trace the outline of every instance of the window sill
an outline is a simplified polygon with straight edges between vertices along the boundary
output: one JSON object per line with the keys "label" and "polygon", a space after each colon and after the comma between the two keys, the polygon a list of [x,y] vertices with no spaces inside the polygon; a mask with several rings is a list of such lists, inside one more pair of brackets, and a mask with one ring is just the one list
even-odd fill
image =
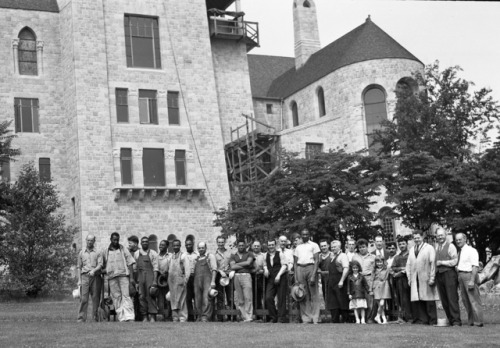
{"label": "window sill", "polygon": [[176,201],[180,200],[184,197],[189,202],[193,200],[193,196],[196,192],[200,201],[205,198],[205,188],[184,186],[150,187],[129,187],[125,186],[123,187],[117,187],[113,189],[114,197],[114,201],[117,202],[123,197],[126,201],[134,200],[145,201],[147,197],[152,201],[159,200],[168,201],[170,197],[174,197]]}
{"label": "window sill", "polygon": [[166,71],[161,68],[157,68],[139,67],[127,67],[128,72],[129,71],[140,72],[153,72],[158,73],[156,72],[162,73],[166,73]]}

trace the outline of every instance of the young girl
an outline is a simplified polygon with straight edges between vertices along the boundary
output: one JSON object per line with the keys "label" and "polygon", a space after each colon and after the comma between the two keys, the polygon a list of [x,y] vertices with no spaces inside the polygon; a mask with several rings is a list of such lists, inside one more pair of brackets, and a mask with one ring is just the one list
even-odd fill
{"label": "young girl", "polygon": [[385,300],[391,299],[390,285],[388,279],[389,273],[386,266],[384,259],[379,256],[377,256],[375,260],[375,268],[372,277],[372,287],[371,292],[373,293],[374,299],[378,305],[378,309],[376,317],[374,319],[377,323],[382,324],[386,324],[387,320],[385,314]]}
{"label": "young girl", "polygon": [[369,291],[368,283],[364,277],[360,272],[362,271],[361,265],[356,261],[352,261],[350,265],[350,273],[348,279],[347,285],[347,289],[349,296],[350,301],[349,306],[350,309],[354,309],[354,312],[357,324],[365,324],[365,310],[367,307],[366,295]]}

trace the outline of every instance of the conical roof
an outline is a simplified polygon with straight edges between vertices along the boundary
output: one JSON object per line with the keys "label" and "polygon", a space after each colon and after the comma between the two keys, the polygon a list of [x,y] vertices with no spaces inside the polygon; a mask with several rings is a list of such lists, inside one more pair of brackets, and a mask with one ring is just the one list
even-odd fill
{"label": "conical roof", "polygon": [[391,58],[412,60],[423,63],[380,28],[368,18],[364,23],[345,35],[330,44],[312,55],[304,65],[297,70],[294,66],[273,81],[267,93],[267,97],[274,98],[285,98],[304,88],[325,76],[338,69],[352,64],[370,60]]}

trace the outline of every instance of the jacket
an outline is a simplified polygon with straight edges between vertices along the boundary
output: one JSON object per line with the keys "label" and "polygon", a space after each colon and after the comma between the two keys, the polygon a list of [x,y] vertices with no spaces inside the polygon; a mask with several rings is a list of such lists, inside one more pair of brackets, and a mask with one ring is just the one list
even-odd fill
{"label": "jacket", "polygon": [[363,275],[359,274],[357,278],[355,278],[351,273],[348,277],[347,287],[347,291],[350,296],[351,294],[353,299],[362,299],[366,297],[366,295],[369,291],[369,287],[368,283]]}

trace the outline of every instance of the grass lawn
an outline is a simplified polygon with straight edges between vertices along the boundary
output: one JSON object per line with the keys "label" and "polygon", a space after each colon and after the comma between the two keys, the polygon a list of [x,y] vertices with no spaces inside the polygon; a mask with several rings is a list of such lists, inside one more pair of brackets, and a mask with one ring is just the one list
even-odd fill
{"label": "grass lawn", "polygon": [[485,327],[452,327],[440,328],[416,325],[385,325],[325,324],[316,325],[306,324],[221,323],[120,323],[116,322],[94,323],[76,323],[77,302],[32,302],[30,303],[0,303],[0,347],[184,347],[272,347],[420,347],[500,347],[500,311],[494,306],[485,309]]}

